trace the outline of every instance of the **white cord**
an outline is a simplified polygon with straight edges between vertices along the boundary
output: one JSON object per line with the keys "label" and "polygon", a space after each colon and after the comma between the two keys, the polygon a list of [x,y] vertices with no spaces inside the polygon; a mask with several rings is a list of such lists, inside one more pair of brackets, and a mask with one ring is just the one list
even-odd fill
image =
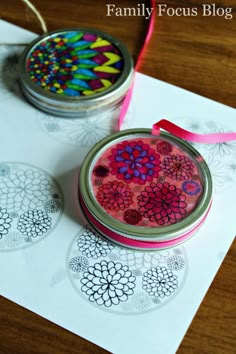
{"label": "white cord", "polygon": [[34,14],[35,14],[39,21],[41,25],[41,27],[43,31],[43,33],[47,33],[48,31],[47,32],[47,27],[45,22],[41,14],[40,13],[32,3],[28,0],[20,0],[24,3],[25,3],[28,8],[31,9]]}

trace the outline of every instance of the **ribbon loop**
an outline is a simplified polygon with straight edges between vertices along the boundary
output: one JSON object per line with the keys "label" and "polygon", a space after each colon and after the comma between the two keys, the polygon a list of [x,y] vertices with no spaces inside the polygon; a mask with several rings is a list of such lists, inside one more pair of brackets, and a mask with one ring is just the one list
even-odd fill
{"label": "ribbon loop", "polygon": [[121,110],[118,121],[118,130],[120,131],[122,123],[123,123],[124,119],[129,107],[133,92],[135,77],[135,75],[139,68],[141,63],[141,61],[147,46],[152,36],[153,30],[154,30],[155,16],[156,11],[155,10],[155,0],[150,0],[150,2],[152,6],[152,13],[149,22],[148,30],[146,35],[145,40],[139,53],[134,69],[134,76],[133,81],[126,96],[122,105]]}
{"label": "ribbon loop", "polygon": [[236,132],[215,133],[207,134],[202,134],[194,133],[184,129],[173,123],[167,120],[163,119],[155,123],[152,127],[152,134],[155,135],[160,135],[160,129],[163,129],[172,134],[184,140],[197,143],[210,144],[222,143],[230,141],[236,140]]}

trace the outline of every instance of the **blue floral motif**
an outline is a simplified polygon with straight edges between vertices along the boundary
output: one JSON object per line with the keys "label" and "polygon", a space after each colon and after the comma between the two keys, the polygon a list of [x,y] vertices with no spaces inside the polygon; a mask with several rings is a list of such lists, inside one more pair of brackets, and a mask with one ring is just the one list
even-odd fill
{"label": "blue floral motif", "polygon": [[196,195],[201,191],[201,187],[200,187],[199,183],[195,182],[197,181],[190,180],[186,180],[188,181],[183,182],[182,187],[183,190],[186,194],[191,195]]}

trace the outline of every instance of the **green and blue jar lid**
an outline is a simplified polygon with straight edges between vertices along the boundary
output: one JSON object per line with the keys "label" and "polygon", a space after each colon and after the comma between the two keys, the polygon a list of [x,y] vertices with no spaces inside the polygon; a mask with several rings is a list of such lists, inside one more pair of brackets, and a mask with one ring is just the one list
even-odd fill
{"label": "green and blue jar lid", "polygon": [[133,62],[131,56],[124,44],[110,35],[103,32],[92,29],[71,28],[73,29],[64,29],[52,32],[37,38],[27,47],[21,56],[20,61],[20,82],[23,92],[28,100],[34,105],[48,113],[60,116],[78,118],[93,114],[97,114],[112,108],[122,102],[131,84],[133,76]]}
{"label": "green and blue jar lid", "polygon": [[150,129],[130,129],[111,135],[98,143],[90,150],[82,165],[79,180],[79,201],[84,214],[90,224],[105,237],[117,243],[131,248],[144,249],[160,249],[174,246],[185,241],[195,234],[203,224],[208,214],[212,199],[212,178],[208,167],[202,156],[188,143],[163,131],[159,136],[152,135]]}

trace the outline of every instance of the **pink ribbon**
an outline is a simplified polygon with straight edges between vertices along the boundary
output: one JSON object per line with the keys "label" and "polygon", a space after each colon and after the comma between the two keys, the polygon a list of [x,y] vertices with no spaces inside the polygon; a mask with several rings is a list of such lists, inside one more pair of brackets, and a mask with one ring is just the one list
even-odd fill
{"label": "pink ribbon", "polygon": [[152,36],[153,30],[154,30],[155,16],[156,11],[155,10],[155,2],[154,0],[150,0],[151,5],[153,10],[150,18],[149,25],[146,37],[137,59],[134,70],[134,77],[131,85],[122,105],[120,114],[118,122],[118,130],[120,130],[124,119],[126,114],[129,107],[132,96],[134,86],[135,76],[141,64],[141,61],[148,44]]}
{"label": "pink ribbon", "polygon": [[215,133],[207,134],[199,134],[191,132],[180,127],[169,121],[167,120],[163,119],[155,123],[152,127],[152,134],[155,135],[160,135],[160,129],[163,129],[172,134],[184,140],[197,143],[209,144],[224,143],[224,142],[236,140],[236,132]]}

